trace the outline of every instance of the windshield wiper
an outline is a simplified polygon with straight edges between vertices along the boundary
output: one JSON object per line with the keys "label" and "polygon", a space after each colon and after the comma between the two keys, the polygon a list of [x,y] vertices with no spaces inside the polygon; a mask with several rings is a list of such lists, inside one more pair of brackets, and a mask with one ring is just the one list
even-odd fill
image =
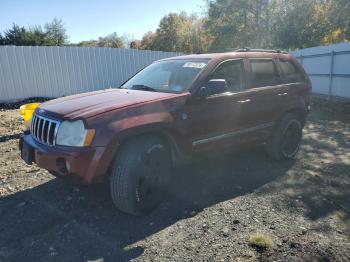
{"label": "windshield wiper", "polygon": [[151,87],[145,85],[141,85],[141,84],[139,85],[133,85],[132,88],[137,90],[141,90],[152,91],[156,92],[157,90]]}

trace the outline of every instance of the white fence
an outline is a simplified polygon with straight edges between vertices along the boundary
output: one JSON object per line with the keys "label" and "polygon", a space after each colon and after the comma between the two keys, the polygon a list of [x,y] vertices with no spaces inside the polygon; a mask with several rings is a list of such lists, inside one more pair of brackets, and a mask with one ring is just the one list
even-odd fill
{"label": "white fence", "polygon": [[15,101],[31,97],[57,97],[101,89],[118,86],[138,71],[154,61],[160,59],[180,55],[180,53],[149,51],[130,49],[98,48],[92,47],[34,47],[0,46],[0,102],[8,102]]}
{"label": "white fence", "polygon": [[[57,97],[118,86],[142,68],[158,59],[180,55],[181,53],[136,50],[132,49],[120,49],[85,47],[30,47],[0,46],[0,102],[10,102],[32,97]],[[295,51],[291,53],[302,63],[313,83],[313,93],[350,98],[350,43],[342,43],[333,45],[310,48]]]}
{"label": "white fence", "polygon": [[291,53],[299,60],[299,62],[303,65],[311,80],[313,85],[313,92],[316,93],[331,96],[350,98],[350,43],[342,43],[326,46],[322,46],[298,50]]}

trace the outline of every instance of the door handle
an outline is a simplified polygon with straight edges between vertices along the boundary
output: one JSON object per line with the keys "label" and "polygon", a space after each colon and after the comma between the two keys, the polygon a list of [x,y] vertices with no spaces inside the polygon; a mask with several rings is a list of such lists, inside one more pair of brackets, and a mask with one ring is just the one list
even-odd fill
{"label": "door handle", "polygon": [[247,100],[241,100],[237,102],[243,104],[246,103],[247,103],[251,101],[250,99],[245,99]]}
{"label": "door handle", "polygon": [[278,96],[285,96],[289,94],[286,92],[284,93],[279,93]]}

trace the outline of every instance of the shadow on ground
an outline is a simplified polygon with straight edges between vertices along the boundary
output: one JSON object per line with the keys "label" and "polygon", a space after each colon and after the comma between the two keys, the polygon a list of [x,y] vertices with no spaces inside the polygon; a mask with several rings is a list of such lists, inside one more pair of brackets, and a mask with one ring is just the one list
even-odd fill
{"label": "shadow on ground", "polygon": [[[175,170],[176,178],[171,185],[169,192],[169,198],[156,210],[151,214],[145,217],[132,217],[117,211],[110,200],[107,187],[103,185],[96,187],[78,188],[67,184],[62,181],[55,179],[36,187],[0,199],[0,213],[1,221],[0,230],[2,234],[0,241],[2,255],[15,260],[38,261],[56,260],[72,261],[91,260],[102,258],[106,261],[127,260],[137,257],[143,253],[143,249],[139,247],[128,248],[128,246],[153,234],[181,220],[194,215],[205,208],[215,204],[253,191],[261,186],[286,174],[286,171],[295,163],[291,162],[279,163],[271,162],[260,149],[256,149],[253,153],[229,154],[219,157],[199,160],[191,165]],[[21,254],[15,251],[22,250]]]}
{"label": "shadow on ground", "polygon": [[19,139],[19,138],[21,134],[22,133],[15,133],[17,134],[6,135],[0,136],[0,143],[8,141],[12,139]]}
{"label": "shadow on ground", "polygon": [[[332,128],[332,119],[326,123],[329,119],[320,117],[315,121],[311,120],[304,141],[303,149],[297,161],[281,162],[274,162],[267,158],[261,148],[233,154],[227,154],[199,160],[185,167],[175,170],[175,178],[169,190],[169,198],[156,210],[146,217],[134,217],[123,214],[115,209],[109,197],[108,187],[104,185],[84,188],[71,186],[57,179],[52,180],[34,188],[28,189],[0,199],[0,260],[11,261],[81,261],[103,259],[107,261],[126,261],[141,256],[144,251],[138,242],[182,220],[192,216],[204,209],[224,201],[248,194],[258,189],[258,194],[268,194],[272,192],[282,192],[291,197],[291,203],[287,205],[293,210],[296,198],[300,200],[305,208],[305,215],[312,221],[338,210],[346,210],[350,202],[349,191],[349,173],[350,167],[347,163],[349,146],[348,133]],[[329,124],[327,130],[322,128]],[[270,186],[261,188],[266,184]]]}
{"label": "shadow on ground", "polygon": [[[262,194],[266,194],[277,191],[281,192],[289,197],[288,202],[282,205],[287,205],[290,212],[295,212],[297,208],[304,207],[304,216],[314,221],[340,211],[340,218],[343,220],[346,227],[346,234],[350,236],[350,139],[349,118],[345,119],[325,110],[325,108],[317,108],[311,115],[304,133],[302,150],[299,154],[297,162],[299,168],[288,173],[288,177],[281,183],[277,183],[262,192]],[[274,207],[277,208],[282,203],[276,202]]]}

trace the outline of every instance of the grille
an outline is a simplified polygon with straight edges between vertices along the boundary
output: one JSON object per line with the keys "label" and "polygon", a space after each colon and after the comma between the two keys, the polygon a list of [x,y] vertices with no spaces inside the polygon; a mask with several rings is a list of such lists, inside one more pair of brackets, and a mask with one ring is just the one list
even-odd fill
{"label": "grille", "polygon": [[60,122],[41,116],[34,114],[31,121],[31,134],[33,138],[40,142],[51,146],[55,145],[55,140],[58,128]]}

